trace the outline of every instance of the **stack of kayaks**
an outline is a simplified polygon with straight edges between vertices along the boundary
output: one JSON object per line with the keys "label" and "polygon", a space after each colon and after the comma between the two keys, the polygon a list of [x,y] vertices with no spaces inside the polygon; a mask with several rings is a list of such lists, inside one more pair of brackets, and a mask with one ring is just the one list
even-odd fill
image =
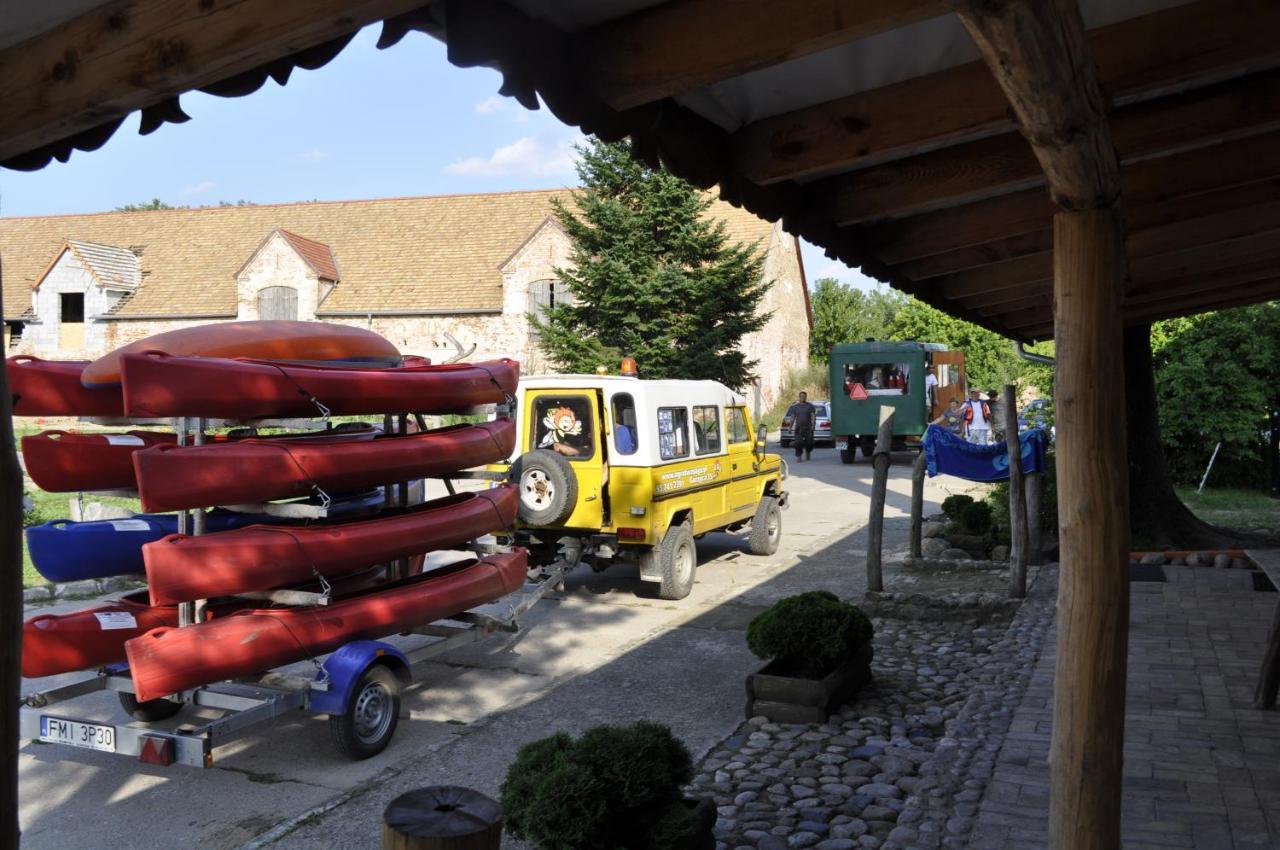
{"label": "stack of kayaks", "polygon": [[[450,549],[514,523],[517,495],[507,486],[390,509],[383,504],[386,486],[498,461],[510,455],[516,439],[512,420],[497,420],[396,435],[356,423],[311,433],[261,436],[251,432],[209,436],[201,445],[181,445],[173,432],[135,430],[112,434],[49,431],[22,439],[26,469],[38,486],[54,492],[136,490],[146,514],[91,522],[55,521],[28,529],[28,546],[37,569],[54,582],[146,572],[147,589],[83,611],[35,616],[24,627],[23,675],[43,676],[128,660],[140,701],[331,651],[347,641],[390,635],[504,596],[523,584],[527,567],[523,551],[471,559],[406,576],[387,565]],[[305,322],[235,322],[169,332],[133,344],[91,363],[9,359],[16,415],[253,420],[313,416],[452,412],[505,402],[516,390],[518,366],[513,360],[434,366],[422,358],[402,357],[383,337],[357,328]],[[307,525],[270,515],[218,509],[284,499],[320,501],[329,506],[324,519]],[[329,604],[287,608],[264,601],[264,592],[284,589],[323,591]],[[202,535],[178,534],[176,510],[207,509]],[[205,621],[178,628],[178,605],[208,599]]]}

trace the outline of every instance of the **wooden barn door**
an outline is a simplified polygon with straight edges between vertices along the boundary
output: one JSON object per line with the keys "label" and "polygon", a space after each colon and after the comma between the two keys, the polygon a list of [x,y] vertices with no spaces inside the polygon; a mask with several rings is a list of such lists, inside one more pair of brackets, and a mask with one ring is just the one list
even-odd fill
{"label": "wooden barn door", "polygon": [[261,290],[258,297],[258,310],[259,318],[265,320],[298,320],[297,290],[286,286],[272,286]]}

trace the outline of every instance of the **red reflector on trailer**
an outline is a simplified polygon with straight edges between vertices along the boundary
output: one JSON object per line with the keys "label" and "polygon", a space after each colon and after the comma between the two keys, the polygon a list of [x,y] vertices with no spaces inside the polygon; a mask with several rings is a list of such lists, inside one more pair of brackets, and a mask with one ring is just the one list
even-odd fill
{"label": "red reflector on trailer", "polygon": [[645,530],[641,528],[620,528],[618,531],[618,538],[626,540],[643,540],[645,536]]}
{"label": "red reflector on trailer", "polygon": [[155,736],[142,736],[142,747],[138,757],[141,762],[163,766],[170,766],[175,761],[175,743],[172,738]]}

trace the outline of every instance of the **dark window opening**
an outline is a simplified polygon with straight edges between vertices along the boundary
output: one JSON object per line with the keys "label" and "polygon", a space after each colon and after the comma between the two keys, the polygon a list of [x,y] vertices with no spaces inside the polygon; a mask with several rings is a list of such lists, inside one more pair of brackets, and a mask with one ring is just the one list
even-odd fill
{"label": "dark window opening", "polygon": [[60,293],[60,320],[64,323],[83,323],[85,319],[84,301],[85,297],[83,293]]}

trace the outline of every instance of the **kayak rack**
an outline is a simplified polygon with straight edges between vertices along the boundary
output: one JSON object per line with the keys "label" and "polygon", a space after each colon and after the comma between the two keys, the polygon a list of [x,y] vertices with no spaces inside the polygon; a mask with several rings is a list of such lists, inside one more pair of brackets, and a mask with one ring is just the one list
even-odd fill
{"label": "kayak rack", "polygon": [[[384,641],[352,641],[318,663],[315,677],[271,672],[255,678],[216,683],[193,689],[139,707],[171,702],[170,716],[184,705],[224,712],[223,716],[197,724],[183,724],[169,731],[138,723],[115,725],[82,720],[58,711],[77,698],[107,690],[132,699],[135,687],[125,665],[112,665],[83,680],[23,696],[19,709],[19,738],[136,757],[140,762],[164,766],[175,764],[204,768],[213,767],[215,749],[248,731],[296,711],[329,715],[332,729],[352,720],[357,710],[358,686],[372,667],[388,667],[404,685],[411,681],[411,666],[499,633],[514,635],[522,632],[521,618],[577,564],[564,559],[546,571],[539,582],[516,599],[507,596],[507,610],[503,616],[468,611],[401,633],[437,638],[433,642],[406,652]],[[380,746],[385,747],[395,729],[394,721]]]}

